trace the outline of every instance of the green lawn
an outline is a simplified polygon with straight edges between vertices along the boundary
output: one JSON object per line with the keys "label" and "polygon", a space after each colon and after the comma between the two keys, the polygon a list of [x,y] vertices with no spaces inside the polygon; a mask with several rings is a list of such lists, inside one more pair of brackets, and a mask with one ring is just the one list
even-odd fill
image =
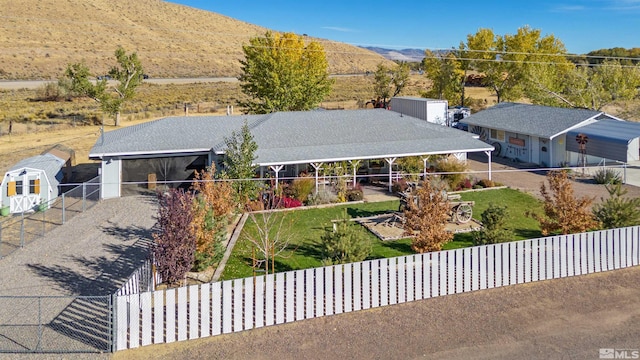
{"label": "green lawn", "polygon": [[[291,223],[291,230],[296,235],[284,257],[276,259],[275,267],[277,272],[310,268],[322,266],[320,255],[317,245],[326,227],[331,226],[331,220],[339,218],[345,209],[351,218],[369,216],[397,210],[399,205],[399,201],[387,201],[387,202],[352,204],[316,209],[304,209],[287,212],[287,221]],[[462,200],[475,200],[474,218],[480,219],[480,215],[488,206],[490,201],[499,204],[507,204],[510,214],[510,222],[516,234],[516,240],[539,237],[540,233],[537,222],[524,216],[526,210],[540,208],[540,202],[531,196],[513,189],[499,189],[479,192],[471,192],[462,194]],[[250,242],[241,235],[226,266],[222,276],[222,280],[252,276],[251,261],[252,254]],[[400,256],[412,254],[410,239],[382,242],[362,226],[358,229],[373,242],[372,253],[369,258],[371,259]],[[453,249],[472,246],[471,234],[456,234],[453,241],[445,245],[443,249]],[[243,233],[250,231],[256,226],[248,220]]]}

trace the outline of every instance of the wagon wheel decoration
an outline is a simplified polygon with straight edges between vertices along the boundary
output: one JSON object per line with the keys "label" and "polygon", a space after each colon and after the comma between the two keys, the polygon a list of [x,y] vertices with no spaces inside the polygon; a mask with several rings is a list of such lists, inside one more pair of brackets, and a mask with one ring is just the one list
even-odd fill
{"label": "wagon wheel decoration", "polygon": [[470,221],[472,217],[472,208],[471,204],[463,203],[458,205],[454,208],[454,216],[458,223],[466,223]]}

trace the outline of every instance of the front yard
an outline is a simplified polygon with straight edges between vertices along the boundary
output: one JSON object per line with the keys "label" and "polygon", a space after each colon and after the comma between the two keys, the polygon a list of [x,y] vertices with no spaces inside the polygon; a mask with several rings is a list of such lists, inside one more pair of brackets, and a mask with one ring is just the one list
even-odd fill
{"label": "front yard", "polygon": [[[291,222],[291,230],[294,236],[284,256],[276,258],[275,263],[276,272],[304,269],[323,266],[320,251],[317,246],[326,228],[332,226],[331,220],[339,219],[345,208],[349,217],[353,218],[370,216],[398,210],[399,200],[391,201],[340,205],[333,207],[295,210],[287,213],[287,222]],[[474,201],[473,217],[479,220],[482,213],[491,203],[508,206],[509,216],[509,223],[515,234],[514,240],[519,240],[540,237],[541,235],[538,223],[534,220],[525,216],[525,211],[541,209],[541,203],[532,196],[513,189],[494,189],[483,191],[461,193],[461,200]],[[252,245],[243,235],[256,226],[248,221],[227,263],[221,279],[224,280],[253,276],[252,261]],[[359,230],[372,242],[372,252],[368,259],[392,257],[413,254],[411,247],[411,239],[405,239],[383,242],[362,226],[357,225]],[[444,250],[472,246],[472,233],[467,233],[455,234],[454,240],[444,246]]]}

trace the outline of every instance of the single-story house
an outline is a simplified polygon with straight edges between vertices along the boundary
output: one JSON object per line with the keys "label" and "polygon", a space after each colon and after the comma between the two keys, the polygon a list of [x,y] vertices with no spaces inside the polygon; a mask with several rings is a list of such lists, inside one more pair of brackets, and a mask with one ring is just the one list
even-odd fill
{"label": "single-story house", "polygon": [[258,146],[255,163],[260,169],[260,175],[270,171],[275,178],[287,176],[297,176],[301,170],[315,172],[317,182],[319,170],[324,163],[350,161],[355,164],[384,161],[390,178],[392,166],[397,158],[411,156],[427,156],[437,154],[454,154],[465,159],[468,152],[484,152],[489,156],[493,148],[473,135],[384,109],[283,112],[260,115],[179,117],[166,118],[104,133],[97,141],[89,155],[91,159],[101,160],[101,198],[120,197],[123,184],[143,184],[153,177],[159,181],[180,182],[190,179],[194,169],[201,169],[213,163],[219,164],[225,152],[225,141],[234,131],[238,132],[246,121]]}
{"label": "single-story house", "polygon": [[490,144],[495,148],[494,155],[512,159],[516,161],[538,164],[543,167],[573,166],[602,163],[608,161],[630,162],[639,160],[640,123],[624,121],[601,111],[553,107],[518,103],[504,102],[474,114],[464,119],[469,131],[478,135],[480,139]]}

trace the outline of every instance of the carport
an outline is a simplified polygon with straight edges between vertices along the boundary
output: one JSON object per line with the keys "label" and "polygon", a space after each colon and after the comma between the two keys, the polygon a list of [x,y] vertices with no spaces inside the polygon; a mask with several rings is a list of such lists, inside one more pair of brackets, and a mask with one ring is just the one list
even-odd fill
{"label": "carport", "polygon": [[620,162],[627,163],[640,160],[640,123],[633,122],[604,119],[569,131],[566,136],[566,150],[576,153],[588,156]]}

